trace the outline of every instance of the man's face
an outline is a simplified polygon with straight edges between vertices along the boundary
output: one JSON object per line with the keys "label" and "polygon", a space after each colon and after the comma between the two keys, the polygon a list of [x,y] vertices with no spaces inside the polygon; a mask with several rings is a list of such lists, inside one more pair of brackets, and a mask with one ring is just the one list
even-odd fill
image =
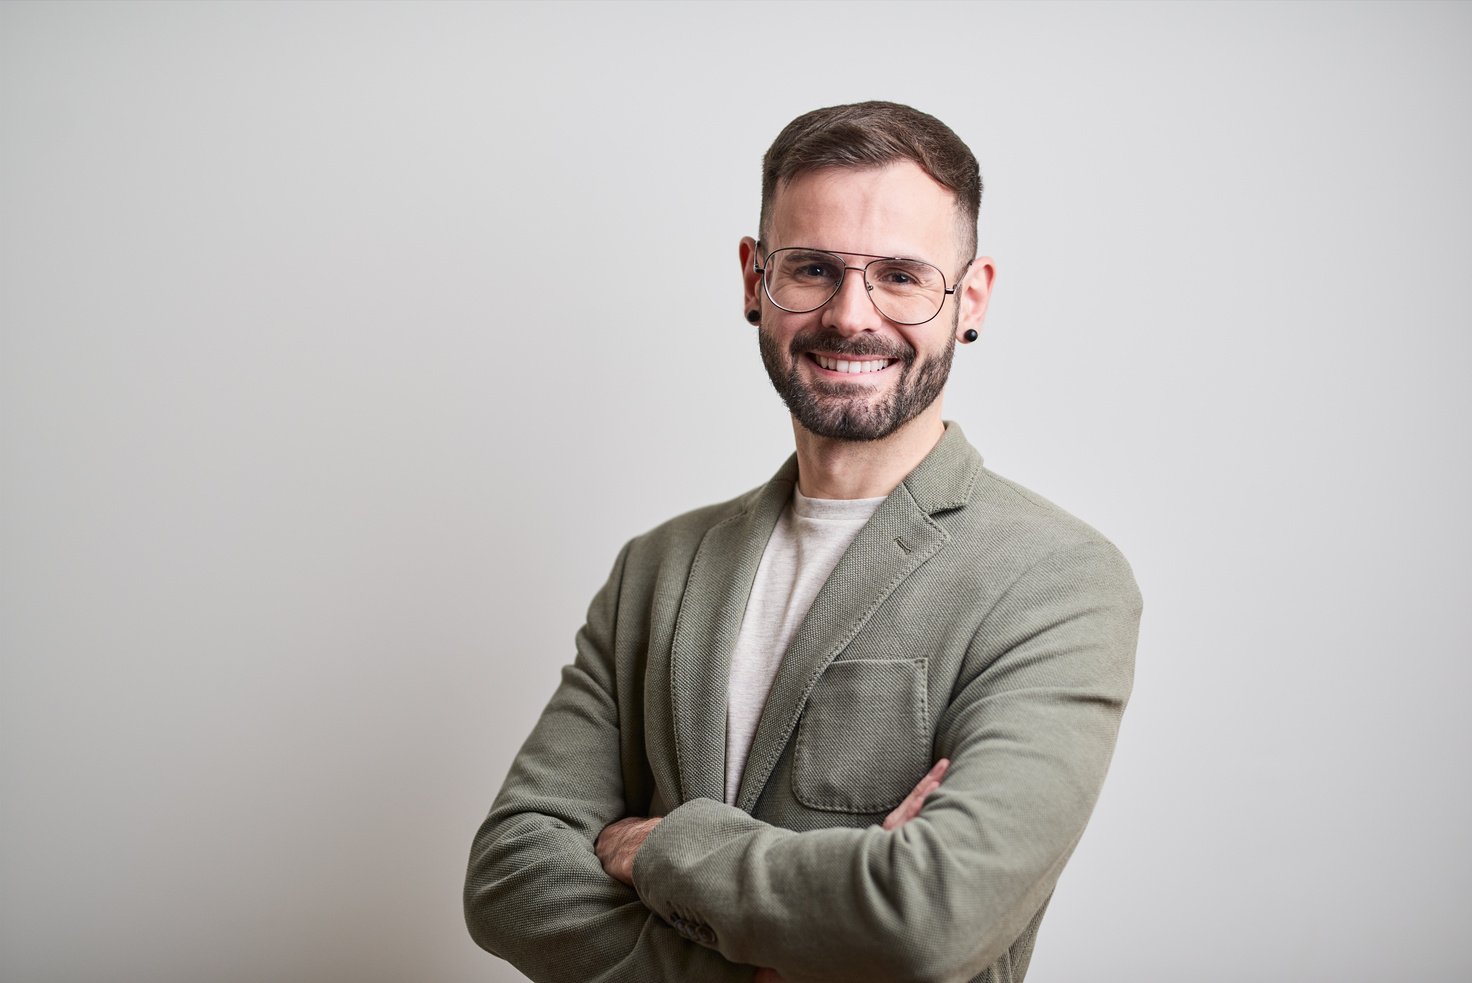
{"label": "man's face", "polygon": [[[922,325],[902,325],[888,319],[872,304],[861,273],[849,269],[836,296],[820,309],[802,314],[785,312],[771,303],[752,268],[753,240],[745,239],[741,247],[747,287],[747,308],[761,311],[760,350],[771,381],[800,425],[818,436],[853,441],[881,440],[921,415],[940,416],[940,395],[947,379],[958,333],[980,324],[991,276],[990,262],[982,261],[967,277],[981,283],[947,298],[938,316]],[[835,252],[921,259],[941,269],[952,287],[965,265],[954,196],[915,164],[907,161],[876,168],[831,168],[803,174],[777,188],[769,214],[769,241],[763,241],[758,263],[779,247],[807,247]],[[868,261],[861,256],[845,256],[848,266],[861,267]]]}

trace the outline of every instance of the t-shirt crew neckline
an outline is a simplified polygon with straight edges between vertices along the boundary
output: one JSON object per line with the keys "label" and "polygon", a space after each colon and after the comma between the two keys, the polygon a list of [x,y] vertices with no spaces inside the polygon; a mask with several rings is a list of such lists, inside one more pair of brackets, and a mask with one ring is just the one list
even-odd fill
{"label": "t-shirt crew neckline", "polygon": [[791,505],[795,516],[805,519],[848,521],[869,518],[887,496],[858,499],[836,499],[810,498],[804,495],[794,487],[793,497]]}

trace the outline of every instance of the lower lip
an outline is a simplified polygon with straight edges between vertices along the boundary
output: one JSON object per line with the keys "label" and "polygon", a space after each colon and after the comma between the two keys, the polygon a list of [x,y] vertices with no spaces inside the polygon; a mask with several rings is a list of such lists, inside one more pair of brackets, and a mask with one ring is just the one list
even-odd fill
{"label": "lower lip", "polygon": [[811,353],[804,356],[812,367],[824,377],[838,380],[861,381],[876,378],[882,376],[896,365],[899,364],[898,360],[891,361],[885,368],[861,373],[841,372],[824,368]]}

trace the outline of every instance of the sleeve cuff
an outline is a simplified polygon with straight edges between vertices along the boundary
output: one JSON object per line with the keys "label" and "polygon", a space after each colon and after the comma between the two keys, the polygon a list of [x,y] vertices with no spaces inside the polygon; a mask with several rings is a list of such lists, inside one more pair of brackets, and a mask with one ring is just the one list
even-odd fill
{"label": "sleeve cuff", "polygon": [[670,812],[652,830],[636,855],[633,867],[634,889],[647,908],[657,914],[682,936],[710,948],[719,949],[721,941],[703,913],[710,903],[726,893],[718,884],[703,892],[696,871],[699,859],[710,855],[737,834],[749,832],[767,825],[735,807],[700,797],[685,803]]}

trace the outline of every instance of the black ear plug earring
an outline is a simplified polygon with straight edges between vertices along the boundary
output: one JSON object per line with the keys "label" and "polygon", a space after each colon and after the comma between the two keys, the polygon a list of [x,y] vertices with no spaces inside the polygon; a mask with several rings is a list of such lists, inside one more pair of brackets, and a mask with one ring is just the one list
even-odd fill
{"label": "black ear plug earring", "polygon": [[963,334],[963,341],[968,344],[976,341],[979,336],[976,329],[967,329]]}
{"label": "black ear plug earring", "polygon": [[746,312],[745,316],[748,322],[754,325],[759,324],[761,319],[760,314],[758,310],[753,309]]}

